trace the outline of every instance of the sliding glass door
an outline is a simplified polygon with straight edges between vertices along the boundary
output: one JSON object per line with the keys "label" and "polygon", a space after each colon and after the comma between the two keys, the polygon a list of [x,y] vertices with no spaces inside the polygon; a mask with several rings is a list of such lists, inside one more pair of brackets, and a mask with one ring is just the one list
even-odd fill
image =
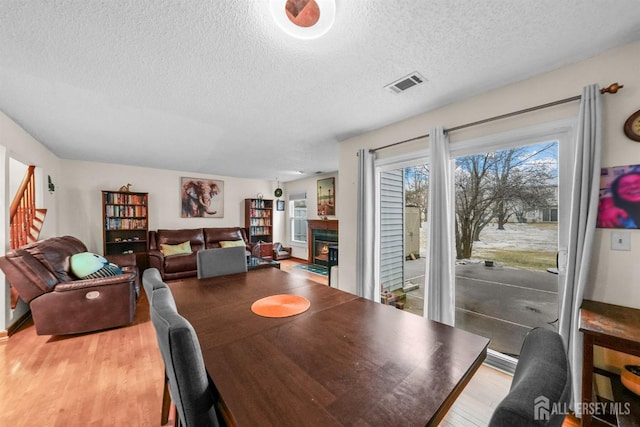
{"label": "sliding glass door", "polygon": [[497,151],[486,151],[456,158],[455,182],[456,294],[456,326],[491,339],[490,349],[514,357],[518,357],[525,334],[536,326],[555,330],[558,310],[558,278],[556,264],[558,249],[558,141],[546,141],[532,145],[520,145]]}
{"label": "sliding glass door", "polygon": [[[511,370],[516,362],[524,336],[531,328],[538,327],[553,329],[557,327],[559,286],[563,282],[567,240],[567,222],[563,202],[570,199],[569,178],[571,171],[573,120],[549,123],[492,136],[451,144],[451,157],[455,162],[455,233],[456,260],[455,273],[456,327],[491,338],[489,361]],[[384,303],[391,302],[407,311],[423,316],[426,282],[428,231],[428,190],[429,176],[428,157],[422,152],[413,159],[377,161],[379,251],[377,260],[379,289]]]}
{"label": "sliding glass door", "polygon": [[568,222],[566,205],[571,197],[570,181],[573,146],[573,120],[567,120],[540,125],[452,145],[452,157],[455,161],[456,327],[490,338],[488,361],[507,370],[514,369],[526,333],[534,327],[557,329],[559,289],[564,280],[566,256]]}

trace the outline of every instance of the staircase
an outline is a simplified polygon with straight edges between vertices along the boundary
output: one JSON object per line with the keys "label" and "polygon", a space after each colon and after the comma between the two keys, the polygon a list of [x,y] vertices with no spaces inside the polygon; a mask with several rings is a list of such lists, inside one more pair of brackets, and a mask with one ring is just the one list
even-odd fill
{"label": "staircase", "polygon": [[[35,166],[29,166],[24,178],[10,206],[10,249],[16,249],[29,243],[37,241],[46,215],[46,209],[40,209],[35,207],[36,186],[35,185]],[[11,287],[11,305],[14,309],[17,302],[18,296],[17,292]]]}
{"label": "staircase", "polygon": [[16,235],[14,236],[13,222],[11,222],[11,238],[10,245],[11,249],[15,249],[38,240],[40,232],[42,228],[47,210],[40,208],[35,208],[28,213],[26,217],[23,217],[24,221],[23,225],[18,225],[17,227]]}

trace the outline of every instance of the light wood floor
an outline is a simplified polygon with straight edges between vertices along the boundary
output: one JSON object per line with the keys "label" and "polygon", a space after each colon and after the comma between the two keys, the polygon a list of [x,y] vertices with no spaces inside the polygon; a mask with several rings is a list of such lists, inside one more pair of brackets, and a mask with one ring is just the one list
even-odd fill
{"label": "light wood floor", "polygon": [[[0,425],[29,427],[36,426],[159,426],[163,378],[163,365],[150,319],[147,301],[143,291],[138,304],[135,323],[130,326],[88,334],[63,337],[37,336],[30,320],[6,341],[0,344]],[[506,394],[511,380],[510,376],[486,366],[482,366],[452,408],[442,424],[448,427],[485,426],[495,406]],[[282,269],[326,284],[326,277],[292,268],[296,261],[285,261],[280,264]]]}

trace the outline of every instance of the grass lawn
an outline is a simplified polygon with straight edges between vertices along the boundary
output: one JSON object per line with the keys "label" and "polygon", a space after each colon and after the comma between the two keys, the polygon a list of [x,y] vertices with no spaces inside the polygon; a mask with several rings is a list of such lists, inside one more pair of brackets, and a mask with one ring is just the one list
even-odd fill
{"label": "grass lawn", "polygon": [[492,260],[503,265],[530,270],[544,271],[548,268],[556,267],[557,239],[557,223],[538,223],[510,224],[505,225],[505,230],[497,230],[496,226],[492,224],[486,227],[480,235],[480,241],[474,243],[472,259]]}
{"label": "grass lawn", "polygon": [[473,251],[473,258],[491,260],[504,265],[530,270],[543,271],[549,268],[556,266],[556,252],[545,252],[529,250],[506,249],[481,249],[483,250]]}

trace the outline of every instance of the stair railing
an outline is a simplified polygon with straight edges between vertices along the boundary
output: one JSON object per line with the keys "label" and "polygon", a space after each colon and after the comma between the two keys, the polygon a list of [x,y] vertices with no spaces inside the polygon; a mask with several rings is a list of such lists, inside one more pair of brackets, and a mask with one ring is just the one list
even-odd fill
{"label": "stair railing", "polygon": [[10,206],[10,249],[16,249],[28,243],[29,234],[31,225],[36,213],[35,198],[36,194],[35,189],[35,166],[29,166],[24,178]]}

